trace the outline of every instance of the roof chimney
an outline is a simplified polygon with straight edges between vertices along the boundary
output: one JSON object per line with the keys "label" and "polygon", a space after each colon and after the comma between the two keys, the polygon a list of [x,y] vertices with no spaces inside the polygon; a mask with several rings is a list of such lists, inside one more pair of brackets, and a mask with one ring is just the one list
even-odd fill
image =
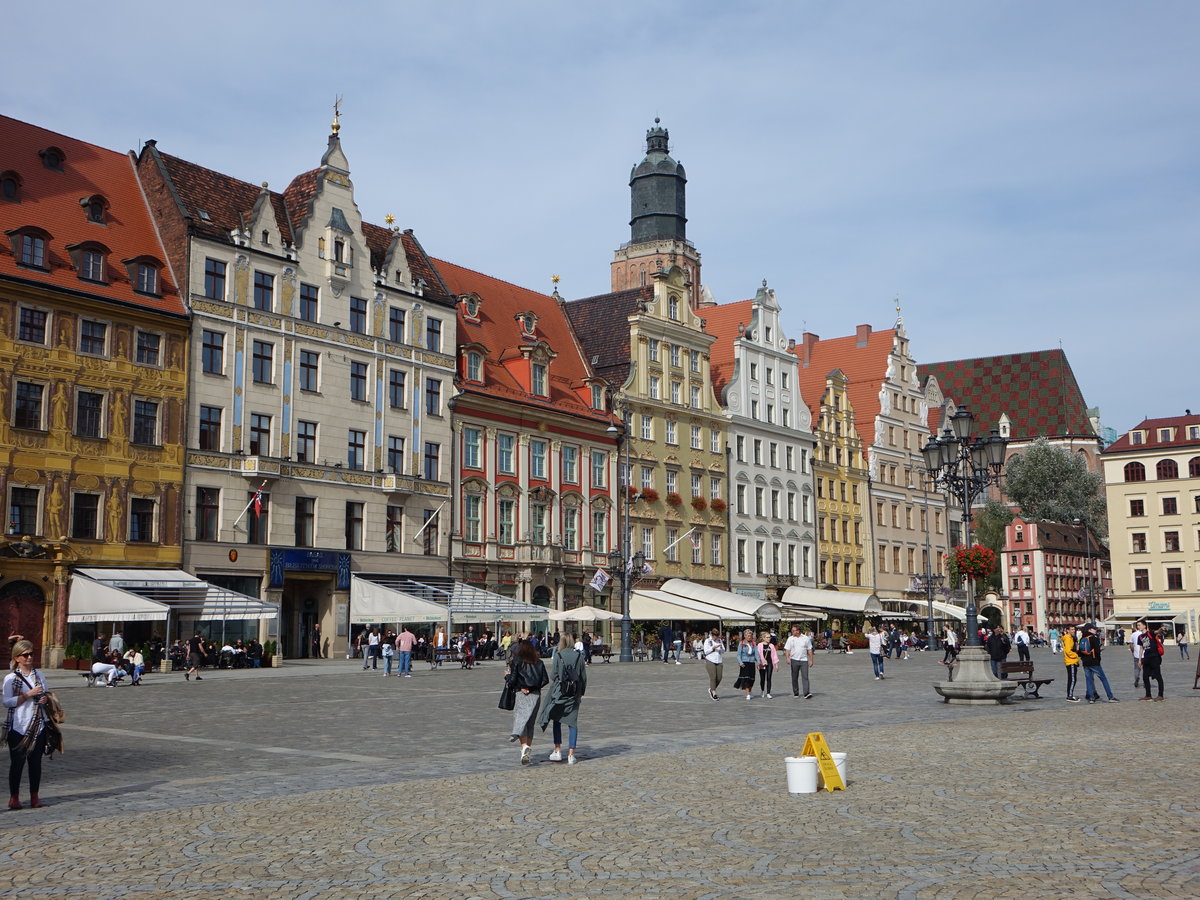
{"label": "roof chimney", "polygon": [[803,332],[800,345],[800,359],[802,367],[808,367],[811,363],[812,352],[815,345],[820,339],[818,334],[807,332]]}
{"label": "roof chimney", "polygon": [[866,347],[872,330],[870,324],[861,324],[856,327],[856,347]]}

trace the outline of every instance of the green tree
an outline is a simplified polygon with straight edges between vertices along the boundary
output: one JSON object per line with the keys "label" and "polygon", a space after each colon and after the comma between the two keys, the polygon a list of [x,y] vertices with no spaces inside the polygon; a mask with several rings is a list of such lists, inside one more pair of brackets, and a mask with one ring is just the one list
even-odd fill
{"label": "green tree", "polygon": [[[1008,506],[990,497],[982,509],[974,515],[973,537],[974,541],[993,550],[999,560],[1005,543],[1005,529],[1015,516]],[[998,564],[988,576],[988,586],[1001,591],[999,568]]]}
{"label": "green tree", "polygon": [[1084,455],[1072,452],[1060,446],[1050,444],[1046,438],[1039,438],[1024,452],[1012,458],[1006,466],[1004,488],[1008,500],[1019,508],[1024,518],[1069,524],[1077,518],[1087,520],[1093,532],[1102,538],[1107,537],[1107,520],[1102,475],[1088,471]]}

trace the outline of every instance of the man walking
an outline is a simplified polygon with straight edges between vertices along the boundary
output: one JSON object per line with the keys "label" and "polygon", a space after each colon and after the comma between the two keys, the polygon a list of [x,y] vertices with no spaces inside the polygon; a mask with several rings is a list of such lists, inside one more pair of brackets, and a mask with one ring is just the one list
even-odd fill
{"label": "man walking", "polygon": [[814,660],[814,649],[812,639],[810,635],[802,633],[799,625],[792,625],[791,634],[785,643],[784,649],[790,664],[793,695],[797,697],[801,696],[800,689],[800,683],[802,680],[804,700],[813,698],[810,689],[809,670]]}
{"label": "man walking", "polygon": [[868,647],[871,658],[875,680],[880,680],[884,678],[884,670],[883,655],[885,647],[885,636],[882,629],[868,626],[867,633]]}
{"label": "man walking", "polygon": [[204,648],[203,638],[198,630],[188,641],[188,654],[187,669],[185,673],[185,680],[190,681],[193,673],[197,681],[202,680],[199,672],[199,668],[207,654]]}
{"label": "man walking", "polygon": [[1030,636],[1024,625],[1015,633],[1013,641],[1015,643],[1018,653],[1018,661],[1025,662],[1030,660]]}
{"label": "man walking", "polygon": [[397,677],[411,677],[411,663],[412,653],[415,637],[405,625],[395,640],[395,647],[399,656],[399,661]]}
{"label": "man walking", "polygon": [[[1142,679],[1146,696],[1140,699],[1148,701],[1155,699],[1159,702],[1163,700],[1164,685],[1161,670],[1163,647],[1158,633],[1150,630],[1146,622],[1140,621],[1135,624],[1136,629],[1132,643],[1142,648]],[[1151,698],[1151,680],[1157,682],[1157,698]]]}
{"label": "man walking", "polygon": [[1076,641],[1074,630],[1069,627],[1064,627],[1061,636],[1063,659],[1066,670],[1066,702],[1079,702],[1076,693],[1077,676],[1080,665],[1080,659],[1075,649]]}
{"label": "man walking", "polygon": [[1048,633],[1048,637],[1052,653],[1056,655],[1059,651],[1060,643],[1060,633],[1058,629],[1052,626]]}
{"label": "man walking", "polygon": [[674,645],[674,631],[669,623],[664,623],[660,628],[660,634],[662,661],[665,665],[671,662],[670,655]]}
{"label": "man walking", "polygon": [[1108,702],[1118,702],[1118,698],[1114,696],[1101,663],[1102,642],[1097,632],[1097,626],[1093,623],[1089,623],[1084,626],[1084,635],[1079,645],[1078,653],[1083,667],[1086,680],[1086,695],[1089,703],[1095,703],[1099,698],[1094,685],[1094,678],[1098,676],[1106,691]]}
{"label": "man walking", "polygon": [[993,675],[998,679],[1006,679],[1008,674],[1001,672],[1001,663],[1005,662],[1011,650],[1011,641],[1001,626],[996,626],[986,640],[986,647],[989,654]]}
{"label": "man walking", "polygon": [[1143,674],[1143,647],[1139,639],[1145,622],[1137,622],[1134,626],[1133,638],[1128,644],[1131,654],[1133,663],[1134,685],[1135,689],[1140,687]]}

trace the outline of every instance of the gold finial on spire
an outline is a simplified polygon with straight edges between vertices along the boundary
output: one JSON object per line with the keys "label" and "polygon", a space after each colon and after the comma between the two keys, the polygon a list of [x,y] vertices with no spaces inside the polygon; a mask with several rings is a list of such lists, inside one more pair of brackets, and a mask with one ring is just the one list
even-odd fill
{"label": "gold finial on spire", "polygon": [[384,218],[385,223],[390,226],[394,223],[395,219],[393,215],[387,214]]}
{"label": "gold finial on spire", "polygon": [[559,275],[555,274],[551,275],[551,280],[554,285],[557,285],[561,280]]}
{"label": "gold finial on spire", "polygon": [[331,131],[335,136],[340,132],[340,106],[343,99],[342,95],[338,95],[334,104],[334,115],[331,127]]}
{"label": "gold finial on spire", "polygon": [[898,318],[901,314],[901,302],[898,293],[897,294],[894,301],[896,311]]}

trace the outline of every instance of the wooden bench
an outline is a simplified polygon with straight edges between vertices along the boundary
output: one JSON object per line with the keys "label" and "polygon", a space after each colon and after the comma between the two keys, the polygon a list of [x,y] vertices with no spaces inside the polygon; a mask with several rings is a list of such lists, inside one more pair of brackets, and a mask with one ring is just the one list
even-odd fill
{"label": "wooden bench", "polygon": [[603,659],[604,663],[609,663],[614,654],[613,651],[609,645],[603,645],[602,647],[598,648],[594,646],[591,651],[591,657],[594,659],[598,657]]}
{"label": "wooden bench", "polygon": [[[90,670],[79,674],[85,679],[86,686],[91,687],[95,686],[97,682],[105,683],[105,677],[101,675],[93,674]],[[118,670],[113,679],[112,685],[116,685],[121,684],[126,674],[123,670]]]}
{"label": "wooden bench", "polygon": [[1039,693],[1042,686],[1053,682],[1053,678],[1038,679],[1034,678],[1034,664],[1030,661],[1023,661],[1019,662],[1001,662],[1000,667],[1001,672],[1010,676],[1017,675],[1015,679],[1024,692],[1025,698],[1041,699]]}

